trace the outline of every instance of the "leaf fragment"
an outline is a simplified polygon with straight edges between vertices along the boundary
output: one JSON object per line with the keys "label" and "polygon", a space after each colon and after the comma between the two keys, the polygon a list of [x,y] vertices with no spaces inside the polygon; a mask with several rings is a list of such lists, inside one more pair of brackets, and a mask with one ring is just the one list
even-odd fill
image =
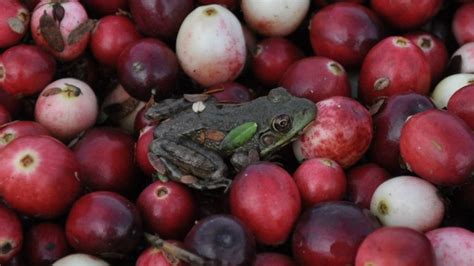
{"label": "leaf fragment", "polygon": [[65,47],[65,43],[61,34],[59,26],[56,22],[53,17],[48,15],[45,10],[40,19],[40,32],[41,36],[45,39],[49,47],[55,51],[60,52],[64,51]]}
{"label": "leaf fragment", "polygon": [[23,34],[24,33],[26,29],[25,25],[20,19],[16,17],[12,17],[7,20],[7,22],[9,26],[12,31],[19,34]]}
{"label": "leaf fragment", "polygon": [[42,96],[47,97],[59,94],[62,92],[62,89],[58,87],[54,87],[50,88],[44,91],[41,95]]}
{"label": "leaf fragment", "polygon": [[67,43],[68,45],[72,45],[80,41],[84,36],[85,35],[91,32],[94,28],[96,24],[97,23],[93,20],[89,19],[88,20],[82,23],[70,33],[67,39]]}
{"label": "leaf fragment", "polygon": [[232,129],[225,137],[221,143],[221,148],[224,150],[233,150],[243,145],[250,140],[254,136],[257,131],[258,126],[256,122],[246,122]]}

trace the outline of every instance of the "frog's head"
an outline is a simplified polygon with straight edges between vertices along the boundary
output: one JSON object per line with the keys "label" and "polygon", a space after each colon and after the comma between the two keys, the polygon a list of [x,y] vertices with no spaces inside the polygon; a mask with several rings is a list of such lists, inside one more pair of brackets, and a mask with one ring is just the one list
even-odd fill
{"label": "frog's head", "polygon": [[292,141],[303,132],[303,131],[310,123],[314,121],[317,112],[315,103],[307,99],[293,96],[285,89],[281,87],[271,90],[267,96],[262,98],[262,105],[266,107],[264,120],[260,120],[261,122],[259,133],[259,140],[260,156],[264,158]]}

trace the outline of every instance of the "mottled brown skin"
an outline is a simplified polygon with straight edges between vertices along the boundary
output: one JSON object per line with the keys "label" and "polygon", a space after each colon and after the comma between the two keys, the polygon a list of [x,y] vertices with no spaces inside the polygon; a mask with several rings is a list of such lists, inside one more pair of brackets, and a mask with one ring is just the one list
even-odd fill
{"label": "mottled brown skin", "polygon": [[[183,99],[169,99],[155,105],[148,111],[147,116],[156,120],[169,119],[160,123],[154,131],[154,140],[150,146],[149,158],[159,174],[184,183],[199,189],[206,188],[227,187],[231,181],[227,177],[228,169],[224,159],[230,159],[231,163],[238,169],[260,158],[266,158],[278,149],[292,141],[314,118],[316,113],[315,104],[308,100],[291,96],[283,87],[271,90],[269,95],[258,98],[250,102],[239,104],[221,104],[212,99],[203,102],[205,108],[201,111],[195,111],[192,107],[193,103]],[[241,146],[226,150],[221,144],[226,135],[233,129],[247,122],[253,122],[257,124],[257,130]]]}

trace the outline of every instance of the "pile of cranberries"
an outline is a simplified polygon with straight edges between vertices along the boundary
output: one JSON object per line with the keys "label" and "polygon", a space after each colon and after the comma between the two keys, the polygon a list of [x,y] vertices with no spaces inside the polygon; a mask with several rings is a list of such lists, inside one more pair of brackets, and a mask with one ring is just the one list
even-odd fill
{"label": "pile of cranberries", "polygon": [[[474,0],[29,0],[0,0],[0,266],[121,266],[220,265],[287,266],[295,265],[336,266],[402,265],[473,266],[474,260]],[[156,123],[144,115],[152,103],[186,94],[208,93],[223,103],[245,103],[279,86],[286,88],[292,95],[309,99],[318,107],[316,119],[291,145],[281,148],[272,161],[253,163],[229,178],[234,181],[227,190],[195,190],[181,183],[157,179],[147,156]]]}

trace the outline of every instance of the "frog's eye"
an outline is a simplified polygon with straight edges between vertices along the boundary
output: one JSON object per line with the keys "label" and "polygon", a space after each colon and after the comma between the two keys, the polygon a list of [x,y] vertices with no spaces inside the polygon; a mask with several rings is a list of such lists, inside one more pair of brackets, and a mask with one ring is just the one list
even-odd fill
{"label": "frog's eye", "polygon": [[272,126],[275,131],[284,133],[289,131],[291,129],[292,125],[291,117],[289,115],[285,114],[281,114],[274,118],[272,122]]}

